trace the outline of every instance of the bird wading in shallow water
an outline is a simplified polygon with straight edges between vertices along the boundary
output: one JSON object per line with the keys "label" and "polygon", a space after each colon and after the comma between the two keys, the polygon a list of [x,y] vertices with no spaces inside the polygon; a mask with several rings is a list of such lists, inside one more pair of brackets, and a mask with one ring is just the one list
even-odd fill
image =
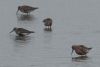
{"label": "bird wading in shallow water", "polygon": [[44,24],[44,25],[48,27],[48,29],[51,29],[52,23],[52,19],[51,18],[47,18],[43,20]]}
{"label": "bird wading in shallow water", "polygon": [[30,12],[34,11],[35,10],[39,8],[37,7],[33,7],[25,5],[21,6],[18,6],[18,9],[16,13],[17,15],[18,11],[21,11],[23,13],[27,13],[27,15],[31,13]]}
{"label": "bird wading in shallow water", "polygon": [[11,34],[14,30],[15,32],[18,36],[23,36],[28,35],[32,33],[36,33],[34,31],[30,31],[23,28],[18,28],[17,27],[13,28],[14,29],[10,32]]}
{"label": "bird wading in shallow water", "polygon": [[86,55],[89,51],[89,50],[93,49],[92,48],[87,47],[83,45],[73,45],[72,47],[72,51],[71,55],[75,49],[76,54],[81,55]]}

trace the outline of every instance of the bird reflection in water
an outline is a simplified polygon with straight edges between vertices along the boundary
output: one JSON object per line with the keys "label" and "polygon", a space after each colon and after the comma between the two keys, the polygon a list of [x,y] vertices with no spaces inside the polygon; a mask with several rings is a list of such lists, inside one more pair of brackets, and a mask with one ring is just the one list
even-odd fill
{"label": "bird reflection in water", "polygon": [[89,57],[87,56],[80,56],[76,57],[72,57],[72,61],[79,62],[81,62],[89,59]]}
{"label": "bird reflection in water", "polygon": [[51,32],[52,30],[52,28],[44,28],[44,31],[48,31]]}
{"label": "bird reflection in water", "polygon": [[32,37],[28,36],[17,36],[19,35],[16,36],[10,35],[11,37],[12,40],[13,38],[14,45],[17,46],[24,46],[28,44],[31,40]]}
{"label": "bird reflection in water", "polygon": [[26,21],[24,20],[30,21],[34,20],[34,16],[32,15],[24,15],[20,14],[22,15],[17,15],[18,20],[21,21]]}
{"label": "bird reflection in water", "polygon": [[30,40],[30,37],[28,36],[16,36],[15,39],[15,41],[26,41]]}

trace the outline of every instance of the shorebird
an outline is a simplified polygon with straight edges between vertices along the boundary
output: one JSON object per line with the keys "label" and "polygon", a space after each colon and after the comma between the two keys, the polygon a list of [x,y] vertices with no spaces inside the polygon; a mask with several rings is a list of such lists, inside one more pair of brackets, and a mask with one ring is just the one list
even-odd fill
{"label": "shorebird", "polygon": [[89,51],[89,50],[93,49],[92,48],[87,47],[83,45],[73,45],[72,47],[72,51],[71,55],[75,49],[76,54],[81,55],[86,55]]}
{"label": "shorebird", "polygon": [[16,13],[17,14],[19,10],[24,13],[30,14],[29,13],[39,8],[35,7],[33,7],[25,5],[21,5],[23,6],[18,6],[18,9]]}
{"label": "shorebird", "polygon": [[47,18],[43,20],[45,26],[46,26],[51,29],[52,23],[52,19],[51,18]]}
{"label": "shorebird", "polygon": [[18,28],[17,27],[13,28],[14,29],[10,32],[11,34],[14,30],[16,34],[20,36],[23,36],[28,35],[32,33],[36,33],[34,31],[30,31],[23,28]]}

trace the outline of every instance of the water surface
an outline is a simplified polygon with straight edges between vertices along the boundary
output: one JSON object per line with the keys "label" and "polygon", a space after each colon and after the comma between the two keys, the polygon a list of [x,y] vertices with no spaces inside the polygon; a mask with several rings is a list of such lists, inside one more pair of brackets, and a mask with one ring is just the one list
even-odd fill
{"label": "water surface", "polygon": [[[0,67],[99,67],[100,65],[100,59],[99,61],[100,55],[100,49],[99,51],[100,45],[100,1],[98,0],[53,0],[1,0],[0,3],[0,29],[1,33],[0,34]],[[77,54],[70,55],[71,51],[71,46],[74,44],[85,44],[86,46],[93,47],[93,48],[90,52],[87,57],[83,57],[81,58],[76,55]],[[24,38],[20,38],[14,33],[8,33],[15,27],[22,27],[26,29],[35,31],[36,32]],[[24,5],[22,4],[27,5],[33,6],[35,7],[39,7],[39,9],[32,12],[30,16],[23,15],[23,13],[19,12],[19,15],[16,15],[17,7],[20,5]],[[49,17],[53,19],[53,22],[52,31],[46,31],[45,32],[44,27],[42,20],[48,17]]]}

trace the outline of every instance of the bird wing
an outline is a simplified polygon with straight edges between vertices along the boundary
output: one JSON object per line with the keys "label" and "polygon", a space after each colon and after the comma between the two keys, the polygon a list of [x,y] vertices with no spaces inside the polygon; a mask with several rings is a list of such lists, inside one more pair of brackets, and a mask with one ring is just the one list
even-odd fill
{"label": "bird wing", "polygon": [[80,47],[80,51],[81,49],[82,53],[86,54],[84,53],[88,53],[88,51],[87,47]]}
{"label": "bird wing", "polygon": [[23,6],[24,10],[32,10],[33,8],[33,7],[25,5]]}
{"label": "bird wing", "polygon": [[22,28],[17,29],[21,32],[19,33],[30,33],[33,32]]}
{"label": "bird wing", "polygon": [[90,49],[93,49],[91,48],[89,48],[83,45],[81,45],[81,48],[85,50],[84,51],[88,52]]}
{"label": "bird wing", "polygon": [[84,55],[88,53],[87,50],[81,47],[79,47],[75,50],[76,52],[76,53],[80,55]]}

